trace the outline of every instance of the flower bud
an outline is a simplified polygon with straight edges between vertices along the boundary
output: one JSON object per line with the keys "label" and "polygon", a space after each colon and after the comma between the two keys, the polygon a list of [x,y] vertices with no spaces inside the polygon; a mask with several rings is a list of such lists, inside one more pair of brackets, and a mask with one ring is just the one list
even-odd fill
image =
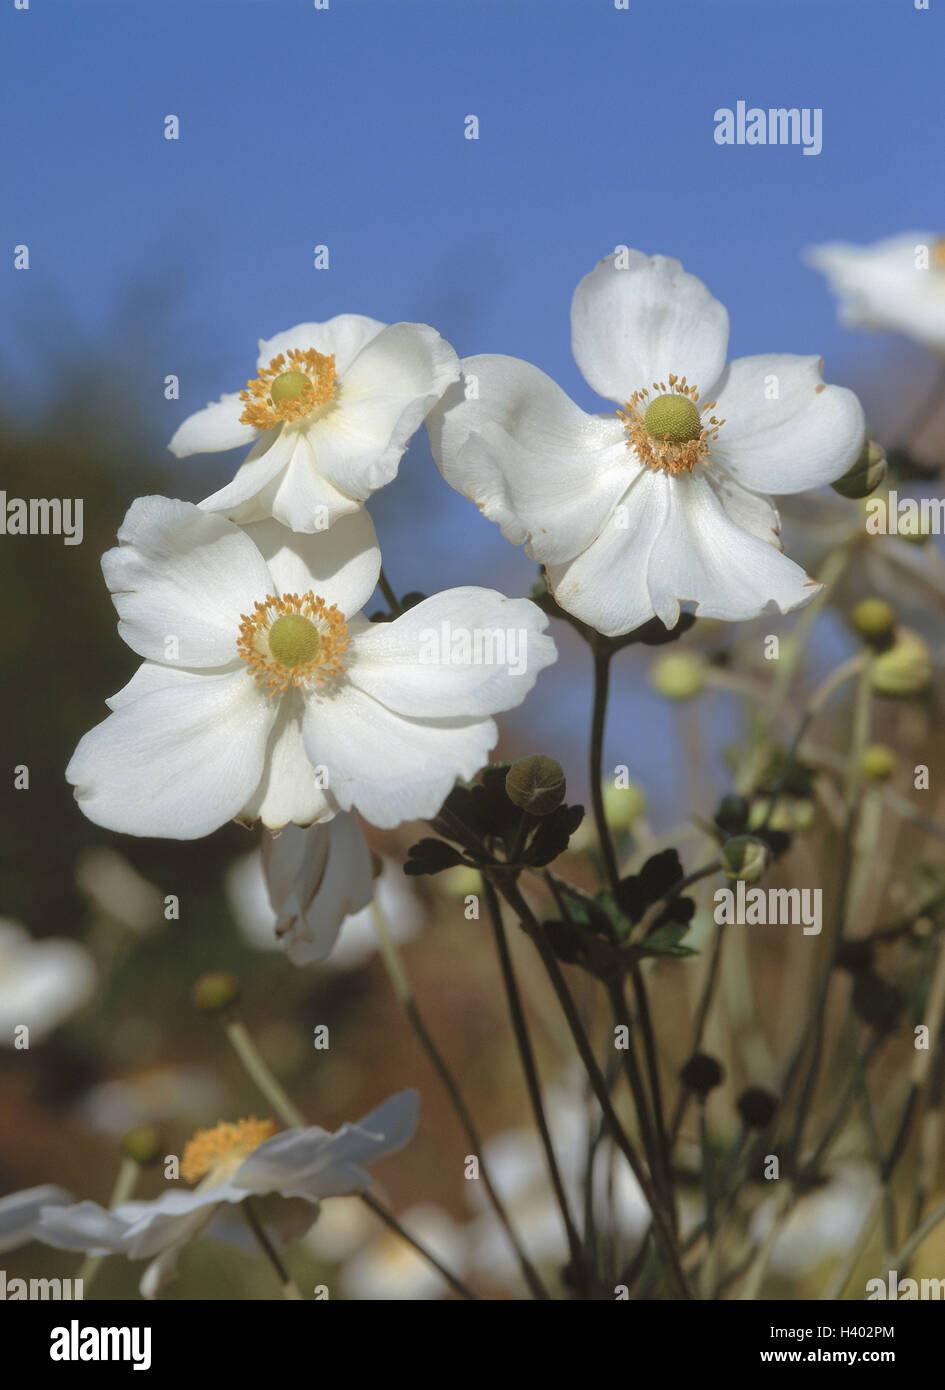
{"label": "flower bud", "polygon": [[624,786],[617,787],[611,783],[606,783],[603,790],[603,797],[605,816],[609,824],[616,829],[627,829],[638,819],[646,813],[647,801],[644,791],[636,784],[631,782]]}
{"label": "flower bud", "polygon": [[915,631],[900,629],[892,646],[876,658],[872,668],[872,685],[877,694],[888,696],[909,696],[921,693],[932,680],[932,665],[930,651],[924,639]]}
{"label": "flower bud", "polygon": [[747,827],[749,832],[765,827],[778,831],[790,832],[794,827],[792,805],[787,797],[780,796],[772,811],[770,799],[756,800],[752,805]]}
{"label": "flower bud", "polygon": [[885,478],[887,471],[887,462],[885,453],[881,446],[871,439],[867,439],[858,458],[848,472],[831,484],[833,490],[843,497],[851,499],[863,499],[876,490]]}
{"label": "flower bud", "polygon": [[228,971],[206,972],[197,980],[192,990],[192,1002],[198,1010],[208,1013],[220,1012],[235,1002],[240,995],[240,984],[236,975]]}
{"label": "flower bud", "polygon": [[746,797],[732,792],[724,796],[719,804],[715,817],[716,824],[730,835],[736,835],[743,831],[748,821],[750,810],[750,805]]}
{"label": "flower bud", "polygon": [[793,801],[790,806],[790,813],[791,829],[798,832],[803,832],[811,830],[817,822],[817,804],[812,798],[802,798]]}
{"label": "flower bud", "polygon": [[897,764],[897,758],[893,749],[886,745],[878,744],[873,744],[864,749],[861,757],[860,768],[862,775],[869,780],[880,782],[886,781],[895,771]]}
{"label": "flower bud", "polygon": [[774,1094],[760,1087],[748,1087],[737,1100],[737,1108],[746,1127],[763,1130],[769,1126],[777,1112],[778,1100]]}
{"label": "flower bud", "polygon": [[668,699],[683,701],[696,697],[704,688],[706,664],[703,658],[694,654],[678,653],[668,653],[653,661],[649,673],[650,683],[657,692]]}
{"label": "flower bud", "polygon": [[120,1145],[122,1153],[127,1157],[132,1159],[141,1167],[151,1166],[159,1161],[162,1155],[163,1147],[159,1130],[154,1125],[141,1125],[130,1130],[123,1135]]}
{"label": "flower bud", "polygon": [[747,883],[756,882],[763,874],[768,862],[769,852],[768,846],[761,840],[751,835],[741,835],[729,839],[722,848],[721,854],[723,871],[730,880],[741,880]]}
{"label": "flower bud", "polygon": [[720,1063],[714,1058],[704,1053],[694,1053],[680,1070],[680,1078],[684,1086],[698,1095],[704,1097],[713,1089],[721,1084],[724,1077],[724,1071]]}
{"label": "flower bud", "polygon": [[850,622],[855,632],[868,644],[878,650],[884,650],[893,643],[896,626],[896,612],[890,603],[880,598],[868,598],[857,603],[852,612]]}
{"label": "flower bud", "polygon": [[566,781],[562,767],[555,759],[542,755],[533,755],[516,761],[510,768],[506,776],[505,787],[510,800],[517,806],[533,815],[544,816],[554,812],[564,800],[566,789]]}

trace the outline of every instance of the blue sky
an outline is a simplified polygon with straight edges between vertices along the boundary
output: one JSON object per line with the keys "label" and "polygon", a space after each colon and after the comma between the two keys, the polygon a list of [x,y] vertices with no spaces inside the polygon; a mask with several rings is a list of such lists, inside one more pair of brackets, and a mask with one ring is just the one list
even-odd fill
{"label": "blue sky", "polygon": [[[607,0],[335,0],[323,11],[308,0],[70,0],[33,0],[24,12],[6,0],[0,19],[2,61],[4,302],[0,339],[7,411],[28,413],[47,398],[51,362],[121,352],[121,371],[160,448],[182,417],[252,375],[257,337],[341,312],[432,322],[462,354],[498,350],[534,360],[589,409],[598,405],[570,358],[568,308],[576,281],[618,243],[679,256],[731,309],[733,355],[767,350],[823,353],[829,379],[850,381],[883,350],[875,340],[841,331],[827,288],[799,259],[803,246],[824,239],[866,240],[910,226],[943,226],[941,62],[945,3],[918,12],[910,0],[631,0],[625,12]],[[393,549],[388,568],[402,588],[485,581],[530,582],[533,568],[437,478],[421,443],[405,470],[409,484],[380,495],[371,509]],[[799,148],[719,147],[713,141],[715,110],[741,101],[760,106],[819,107],[823,112],[823,152],[806,158]],[[231,471],[232,459],[179,464],[182,496],[205,496]],[[30,272],[11,270],[12,246],[30,245]],[[163,401],[163,376],[181,376],[181,401]],[[313,269],[315,245],[329,246],[330,270]],[[132,324],[116,349],[114,324],[124,308]],[[180,118],[180,140],[163,139],[168,114]],[[479,117],[480,139],[463,138],[469,114]],[[415,540],[420,516],[428,523],[422,545]],[[127,305],[142,282],[151,292]]]}

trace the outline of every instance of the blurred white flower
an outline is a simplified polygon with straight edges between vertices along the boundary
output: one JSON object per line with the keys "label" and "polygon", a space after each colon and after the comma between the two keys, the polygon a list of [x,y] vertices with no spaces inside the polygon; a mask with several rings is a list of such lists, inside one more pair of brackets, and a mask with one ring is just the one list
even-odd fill
{"label": "blurred white flower", "polygon": [[[394,940],[400,945],[418,931],[423,908],[409,880],[394,861],[383,858],[380,875],[373,879],[371,855],[355,817],[341,814],[325,825],[295,831],[296,848],[286,848],[283,863],[287,873],[273,875],[273,865],[282,853],[282,842],[293,828],[289,827],[262,850],[243,857],[228,870],[224,886],[241,935],[252,947],[263,950],[283,948],[297,965],[319,963],[326,969],[352,969],[361,966],[377,948],[377,931],[372,904],[375,898]],[[307,891],[314,877],[307,854],[323,865],[311,896]],[[325,832],[334,833],[326,852]],[[296,906],[301,899],[308,901],[304,911]]]}
{"label": "blurred white flower", "polygon": [[[342,1269],[341,1284],[347,1298],[364,1301],[428,1301],[447,1295],[450,1288],[433,1267],[393,1231],[384,1231],[347,1259]],[[442,1208],[424,1202],[408,1210],[398,1219],[405,1230],[431,1251],[456,1277],[463,1278],[467,1265],[465,1231]]]}
{"label": "blurred white flower", "polygon": [[225,1101],[225,1088],[211,1069],[195,1065],[179,1066],[165,1065],[153,1067],[102,1083],[90,1089],[77,1106],[78,1115],[90,1129],[117,1136],[141,1125],[199,1118],[220,1109]]}
{"label": "blurred white flower", "polygon": [[0,1046],[12,1047],[15,1042],[15,1029],[22,1025],[28,1026],[30,1044],[41,1041],[61,1023],[83,1008],[93,995],[96,983],[96,970],[91,956],[80,943],[58,938],[34,939],[19,924],[0,918]]}
{"label": "blurred white flower", "polygon": [[358,1123],[347,1123],[332,1134],[316,1126],[274,1133],[273,1122],[249,1119],[199,1132],[188,1144],[181,1158],[181,1177],[198,1185],[191,1191],[172,1190],[152,1201],[126,1201],[108,1210],[88,1200],[64,1208],[44,1207],[35,1237],[54,1247],[100,1254],[121,1253],[132,1259],[153,1259],[142,1278],[142,1292],[151,1297],[174,1272],[181,1248],[200,1234],[231,1240],[231,1207],[251,1197],[275,1194],[287,1199],[300,1199],[316,1208],[322,1199],[364,1192],[373,1182],[363,1166],[403,1147],[416,1131],[418,1092],[407,1089],[389,1098]]}
{"label": "blurred white flower", "polygon": [[[103,565],[125,640],[145,660],[128,685],[108,702],[113,713],[81,740],[66,771],[81,809],[98,825],[132,834],[187,839],[204,836],[231,819],[260,820],[271,829],[320,821],[353,807],[382,829],[435,814],[458,777],[472,778],[499,737],[492,715],[520,704],[544,667],[557,658],[545,615],[530,600],[506,598],[493,590],[462,587],[428,598],[391,622],[370,623],[360,611],[374,590],[381,564],[374,528],[365,510],[341,519],[323,536],[301,536],[270,520],[243,528],[188,503],[152,496],[134,502]],[[457,657],[450,635],[470,638]],[[476,633],[490,637],[488,647],[471,643]]]}
{"label": "blurred white flower", "polygon": [[147,880],[116,850],[103,846],[94,846],[81,851],[76,864],[76,883],[82,893],[97,911],[136,934],[145,934],[163,919],[164,900],[158,888]]}
{"label": "blurred white flower", "polygon": [[42,1208],[68,1204],[73,1201],[72,1194],[57,1185],[47,1184],[19,1191],[0,1198],[0,1253],[17,1248],[33,1240]]}
{"label": "blurred white flower", "polygon": [[424,324],[400,323],[388,326],[361,315],[340,315],[326,322],[303,324],[259,343],[258,375],[240,392],[227,395],[185,420],[170,442],[170,450],[179,457],[256,443],[232,481],[200,505],[208,510],[222,512],[240,523],[272,517],[302,533],[325,529],[339,517],[356,510],[373,491],[393,480],[407,445],[428,410],[460,373],[456,354],[434,329]]}
{"label": "blurred white flower", "polygon": [[843,321],[848,325],[903,334],[939,354],[945,352],[945,238],[930,232],[912,231],[897,234],[865,246],[842,242],[825,243],[808,249],[806,261],[826,276],[829,286],[839,299]]}
{"label": "blurred white flower", "polygon": [[[877,1185],[875,1173],[867,1165],[848,1163],[838,1168],[825,1185],[810,1192],[801,1199],[780,1230],[772,1249],[770,1267],[788,1277],[795,1278],[816,1270],[823,1260],[844,1255],[856,1240],[873,1199]],[[769,1234],[776,1216],[776,1200],[772,1198],[763,1203],[753,1215],[749,1233],[754,1241],[762,1241]]]}
{"label": "blurred white flower", "polygon": [[835,480],[855,462],[865,437],[864,413],[852,391],[823,384],[820,358],[773,354],[741,358],[727,365],[728,313],[702,283],[673,259],[627,251],[603,260],[578,286],[572,304],[572,347],[577,364],[592,388],[621,407],[611,416],[586,415],[546,374],[519,359],[485,354],[462,361],[465,384],[450,389],[428,419],[434,456],[447,481],[500,525],[504,535],[545,567],[549,586],[560,606],[605,635],[623,635],[657,615],[667,627],[675,626],[684,601],[702,616],[742,621],[774,607],[785,613],[809,601],[819,587],[780,552],[778,512],[766,493],[798,493]]}

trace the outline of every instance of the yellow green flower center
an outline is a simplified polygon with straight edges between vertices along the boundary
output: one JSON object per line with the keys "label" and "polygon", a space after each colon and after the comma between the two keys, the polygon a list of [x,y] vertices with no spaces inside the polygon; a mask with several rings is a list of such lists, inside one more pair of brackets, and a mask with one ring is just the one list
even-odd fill
{"label": "yellow green flower center", "polygon": [[250,380],[239,396],[244,407],[239,420],[261,430],[307,418],[323,408],[329,408],[337,395],[338,383],[334,355],[325,355],[312,348],[304,349],[294,348],[273,358],[255,379]]}
{"label": "yellow green flower center", "polygon": [[274,659],[283,666],[294,668],[313,660],[318,654],[321,644],[321,636],[317,628],[308,618],[296,613],[288,613],[275,621],[269,631],[269,649]]}
{"label": "yellow green flower center", "polygon": [[651,437],[657,440],[685,443],[697,439],[702,429],[701,418],[698,408],[688,397],[674,393],[657,396],[648,406],[644,415],[644,424]]}
{"label": "yellow green flower center", "polygon": [[274,405],[284,401],[294,401],[314,392],[313,384],[304,373],[292,370],[280,374],[273,381],[270,390],[270,398]]}

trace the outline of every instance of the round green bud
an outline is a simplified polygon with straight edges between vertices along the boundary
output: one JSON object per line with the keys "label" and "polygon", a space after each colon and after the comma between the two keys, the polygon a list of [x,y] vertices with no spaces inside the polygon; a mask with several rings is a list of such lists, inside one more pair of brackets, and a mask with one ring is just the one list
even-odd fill
{"label": "round green bud", "polygon": [[777,831],[790,831],[793,827],[793,814],[790,798],[781,795],[777,801],[772,812],[770,799],[758,799],[753,802],[746,829],[753,831],[765,826]]}
{"label": "round green bud", "polygon": [[296,370],[291,370],[278,375],[272,383],[270,390],[270,398],[274,404],[297,400],[314,391],[313,382],[303,373]]}
{"label": "round green bud", "polygon": [[815,826],[818,816],[816,802],[810,798],[802,798],[793,801],[790,808],[791,829],[800,832],[810,831]]}
{"label": "round green bud", "polygon": [[873,663],[871,676],[873,689],[880,695],[893,697],[911,696],[921,693],[930,684],[932,677],[932,662],[928,645],[919,634],[907,629],[900,629],[892,645],[878,656]]}
{"label": "round green bud", "polygon": [[604,785],[603,796],[605,815],[609,824],[617,829],[626,829],[647,812],[647,801],[645,793],[637,784],[630,782],[625,786],[617,786],[609,782]]}
{"label": "round green bud", "polygon": [[748,799],[742,795],[734,793],[728,793],[722,798],[715,816],[716,824],[729,835],[737,835],[743,831],[749,818],[750,806]]}
{"label": "round green bud", "polygon": [[652,438],[675,443],[685,443],[698,439],[702,430],[701,417],[698,409],[689,397],[676,393],[657,396],[647,407],[644,417],[645,428]]}
{"label": "round green bud", "polygon": [[885,452],[874,440],[868,438],[857,460],[848,472],[831,484],[834,491],[847,499],[862,499],[874,492],[880,485],[886,476],[888,467]]}
{"label": "round green bud", "polygon": [[890,645],[894,636],[896,625],[896,612],[892,605],[882,598],[868,598],[857,603],[850,616],[850,622],[853,629],[868,644],[878,649]]}
{"label": "round green bud", "polygon": [[533,815],[544,816],[556,810],[564,800],[566,789],[566,781],[562,767],[555,759],[542,755],[533,755],[514,762],[506,775],[505,788],[510,800],[517,806]]}
{"label": "round green bud", "polygon": [[650,683],[657,692],[668,699],[683,701],[693,698],[701,692],[705,683],[706,663],[700,655],[681,653],[669,653],[655,659],[650,666],[649,675]]}
{"label": "round green bud", "polygon": [[268,632],[269,650],[275,660],[285,667],[293,668],[308,663],[317,656],[321,643],[321,636],[315,625],[307,618],[299,614],[290,613],[277,618]]}
{"label": "round green bud", "polygon": [[860,769],[863,776],[869,780],[883,782],[893,775],[897,765],[897,758],[893,749],[884,744],[873,744],[864,749],[860,763]]}
{"label": "round green bud", "polygon": [[723,872],[730,879],[752,883],[761,878],[767,865],[769,857],[769,848],[762,840],[750,835],[741,835],[727,840],[721,851]]}
{"label": "round green bud", "polygon": [[219,1012],[230,1006],[238,999],[240,992],[240,984],[236,975],[228,971],[207,972],[197,980],[192,990],[192,1002],[199,1011],[210,1013]]}
{"label": "round green bud", "polygon": [[158,1162],[162,1156],[163,1147],[159,1130],[155,1125],[141,1125],[130,1130],[123,1135],[120,1146],[122,1153],[142,1167],[150,1166]]}

